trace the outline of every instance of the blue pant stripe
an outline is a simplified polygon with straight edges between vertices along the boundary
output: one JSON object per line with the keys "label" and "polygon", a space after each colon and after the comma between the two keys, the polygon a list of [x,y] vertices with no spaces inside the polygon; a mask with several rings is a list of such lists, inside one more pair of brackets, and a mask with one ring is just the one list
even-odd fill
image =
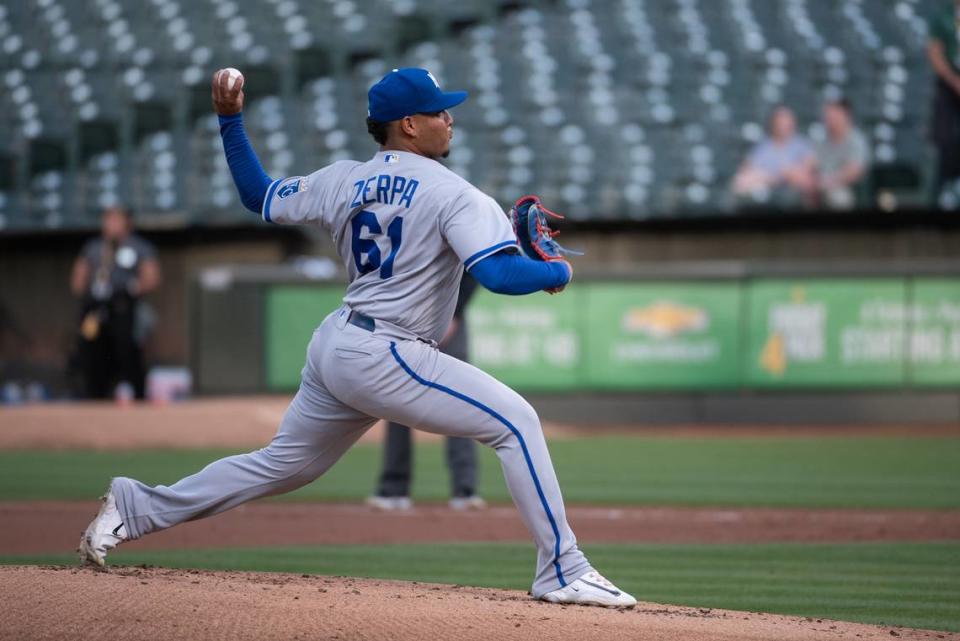
{"label": "blue pant stripe", "polygon": [[420,384],[444,392],[469,404],[485,412],[503,424],[515,435],[519,442],[539,497],[555,536],[554,557],[553,562],[559,583],[564,588],[567,584],[563,576],[559,561],[560,551],[560,533],[554,517],[549,507],[524,440],[519,432],[511,423],[498,413],[489,407],[461,393],[434,382],[428,381],[417,375],[402,359],[396,349],[395,343],[391,342],[391,353],[404,371]]}

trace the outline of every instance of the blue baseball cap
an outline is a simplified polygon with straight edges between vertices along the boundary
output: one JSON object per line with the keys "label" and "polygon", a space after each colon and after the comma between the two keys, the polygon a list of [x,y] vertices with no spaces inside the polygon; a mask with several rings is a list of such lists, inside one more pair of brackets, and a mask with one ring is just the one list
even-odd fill
{"label": "blue baseball cap", "polygon": [[446,92],[442,91],[436,78],[426,69],[418,68],[400,68],[394,69],[371,87],[368,93],[368,116],[377,122],[389,122],[419,113],[433,113],[449,109],[462,103],[468,96],[466,91]]}

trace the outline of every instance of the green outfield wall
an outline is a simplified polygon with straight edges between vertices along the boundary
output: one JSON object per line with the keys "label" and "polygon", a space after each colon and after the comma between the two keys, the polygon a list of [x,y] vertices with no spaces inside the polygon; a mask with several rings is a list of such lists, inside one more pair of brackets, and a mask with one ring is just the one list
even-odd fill
{"label": "green outfield wall", "polygon": [[[468,309],[471,361],[509,385],[528,391],[698,391],[804,389],[956,388],[960,383],[960,277],[882,277],[832,277],[587,281],[573,285],[561,295],[499,296],[480,290]],[[297,385],[308,339],[323,317],[339,305],[343,285],[315,284],[268,284],[263,298],[265,387],[285,391]]]}

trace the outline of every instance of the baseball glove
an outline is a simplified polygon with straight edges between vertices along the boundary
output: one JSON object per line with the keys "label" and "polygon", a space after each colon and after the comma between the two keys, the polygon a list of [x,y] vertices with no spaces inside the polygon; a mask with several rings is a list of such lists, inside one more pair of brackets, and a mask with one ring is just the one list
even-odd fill
{"label": "baseball glove", "polygon": [[582,253],[566,249],[553,239],[560,232],[550,229],[547,216],[563,220],[563,216],[555,213],[543,206],[538,195],[526,195],[517,200],[509,213],[517,239],[522,250],[529,258],[542,261],[551,261],[564,260],[564,255],[582,255]]}

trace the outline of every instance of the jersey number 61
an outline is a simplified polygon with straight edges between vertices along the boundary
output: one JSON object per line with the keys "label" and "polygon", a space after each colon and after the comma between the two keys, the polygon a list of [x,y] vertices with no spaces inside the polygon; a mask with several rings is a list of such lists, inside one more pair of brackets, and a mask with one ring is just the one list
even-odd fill
{"label": "jersey number 61", "polygon": [[[402,241],[402,234],[403,218],[398,216],[393,219],[387,228],[387,235],[390,245],[390,250],[386,260],[381,261],[381,252],[375,237],[382,236],[383,230],[373,211],[361,210],[352,218],[352,251],[356,267],[360,276],[375,270],[380,269],[380,279],[386,279],[392,277],[394,260]],[[364,228],[371,237],[361,238]]]}

